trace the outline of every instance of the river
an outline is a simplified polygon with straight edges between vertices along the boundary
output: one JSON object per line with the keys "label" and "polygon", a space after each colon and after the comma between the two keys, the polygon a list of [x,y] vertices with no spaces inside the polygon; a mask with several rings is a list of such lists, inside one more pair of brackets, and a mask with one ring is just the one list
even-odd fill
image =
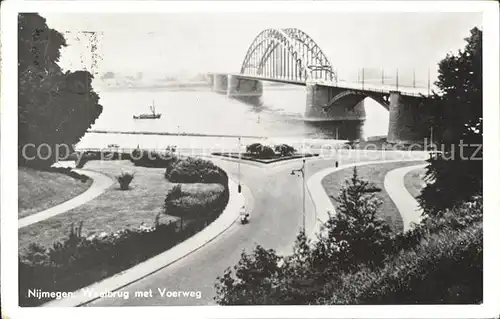
{"label": "river", "polygon": [[[163,148],[169,145],[176,145],[181,148],[200,148],[209,145],[233,145],[237,139],[229,137],[198,137],[180,136],[184,134],[235,136],[245,136],[243,143],[248,143],[258,137],[265,137],[274,142],[332,141],[386,135],[389,115],[387,110],[369,98],[365,99],[366,120],[361,123],[339,123],[331,122],[315,123],[304,121],[303,117],[306,96],[305,87],[295,86],[265,86],[260,105],[244,103],[213,92],[208,88],[199,88],[188,90],[159,89],[97,90],[101,98],[100,102],[103,106],[103,111],[90,130],[112,131],[170,133],[167,135],[117,134],[87,133],[78,145],[79,148],[101,148],[113,143],[125,148],[140,146],[146,148]],[[154,101],[156,112],[163,114],[159,120],[133,120],[133,114],[150,113],[149,106]]]}

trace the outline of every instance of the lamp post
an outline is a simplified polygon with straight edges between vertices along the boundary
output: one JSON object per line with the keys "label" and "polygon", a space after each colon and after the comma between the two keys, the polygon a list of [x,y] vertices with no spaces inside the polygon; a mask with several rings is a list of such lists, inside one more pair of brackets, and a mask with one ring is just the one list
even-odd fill
{"label": "lamp post", "polygon": [[296,169],[292,170],[291,175],[295,175],[297,174],[302,177],[302,195],[303,207],[302,218],[303,216],[302,224],[302,228],[305,234],[305,231],[305,185],[305,159],[304,157],[302,166],[300,169]]}
{"label": "lamp post", "polygon": [[241,193],[241,168],[240,166],[241,162],[241,137],[238,137],[238,193]]}

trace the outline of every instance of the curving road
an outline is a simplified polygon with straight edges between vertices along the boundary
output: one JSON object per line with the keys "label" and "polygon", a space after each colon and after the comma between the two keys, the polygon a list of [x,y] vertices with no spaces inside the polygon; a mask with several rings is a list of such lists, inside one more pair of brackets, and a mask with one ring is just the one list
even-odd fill
{"label": "curving road", "polygon": [[[215,304],[213,298],[215,294],[214,284],[218,275],[222,275],[225,269],[234,265],[239,261],[242,250],[251,252],[258,243],[266,248],[272,248],[281,254],[290,252],[295,238],[302,225],[302,178],[289,174],[293,168],[300,168],[302,160],[286,161],[275,166],[265,166],[254,164],[241,164],[241,182],[252,191],[253,202],[246,204],[251,211],[251,220],[249,224],[243,225],[236,223],[221,235],[202,249],[158,272],[142,280],[123,288],[120,292],[128,291],[130,297],[126,299],[120,297],[99,299],[85,306],[129,306],[204,305]],[[322,169],[333,166],[333,159],[308,159],[306,167],[306,177]],[[306,191],[306,230],[308,234],[313,230],[316,219],[314,205]],[[217,159],[212,159],[215,163],[223,168],[237,180],[238,176],[238,166],[236,162]],[[160,295],[158,289],[169,291],[201,292],[201,297],[165,297]],[[145,297],[135,297],[135,292],[148,292],[151,288],[152,294]]]}

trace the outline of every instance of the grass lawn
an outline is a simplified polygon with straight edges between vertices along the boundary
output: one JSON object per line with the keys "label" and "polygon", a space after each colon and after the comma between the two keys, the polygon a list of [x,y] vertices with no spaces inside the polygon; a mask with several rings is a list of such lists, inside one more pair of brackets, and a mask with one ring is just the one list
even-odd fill
{"label": "grass lawn", "polygon": [[[382,219],[383,217],[394,231],[403,231],[403,221],[394,203],[384,189],[384,179],[387,172],[400,167],[415,165],[417,163],[422,163],[419,161],[414,162],[399,162],[383,164],[366,165],[358,167],[358,174],[362,179],[371,181],[377,187],[381,188],[381,191],[376,195],[382,200],[382,204],[379,209]],[[352,176],[353,168],[347,168],[331,174],[327,176],[323,179],[322,184],[328,194],[332,196],[337,196],[344,181]],[[332,203],[337,207],[335,200],[331,199]]]}
{"label": "grass lawn", "polygon": [[426,184],[424,181],[426,170],[425,168],[421,168],[423,169],[418,169],[410,172],[405,175],[404,180],[404,184],[407,189],[411,195],[415,198],[417,198]]}
{"label": "grass lawn", "polygon": [[20,167],[18,170],[18,205],[19,209],[18,214],[18,218],[22,218],[60,204],[86,191],[92,184],[91,178],[86,182],[82,182],[67,175],[60,173],[35,170],[35,169]]}
{"label": "grass lawn", "polygon": [[[85,164],[84,169],[100,172],[112,177],[116,182],[110,189],[96,198],[70,211],[47,219],[19,230],[19,249],[22,250],[33,242],[46,246],[52,245],[53,241],[65,239],[73,222],[75,226],[83,220],[83,229],[82,234],[89,235],[104,232],[113,232],[123,228],[138,227],[143,222],[147,225],[151,225],[155,222],[155,218],[162,210],[167,191],[176,184],[165,179],[164,174],[165,168],[148,168],[135,166],[129,161],[91,161]],[[221,188],[219,184],[182,184],[183,192],[194,194]],[[135,172],[135,177],[130,186],[130,190],[121,191],[115,177],[122,172]],[[178,217],[160,214],[160,222],[177,221]]]}

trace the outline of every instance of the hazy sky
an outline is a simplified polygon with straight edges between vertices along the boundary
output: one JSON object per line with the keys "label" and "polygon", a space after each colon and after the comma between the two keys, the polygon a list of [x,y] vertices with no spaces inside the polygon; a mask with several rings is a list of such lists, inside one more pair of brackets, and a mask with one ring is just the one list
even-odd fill
{"label": "hazy sky", "polygon": [[[79,31],[95,31],[102,34],[99,41],[99,52],[103,59],[99,64],[99,72],[112,71],[132,74],[139,72],[155,75],[177,75],[181,73],[193,74],[197,72],[217,71],[238,72],[248,47],[259,32],[267,28],[297,27],[310,35],[322,49],[339,72],[357,72],[358,68],[364,67],[412,69],[422,70],[427,76],[427,68],[433,68],[449,52],[462,48],[471,28],[475,26],[481,27],[481,13],[475,13],[267,13],[228,14],[198,13],[127,14],[107,13],[64,14],[58,13],[42,14],[49,26],[61,32],[70,31],[74,36]],[[90,56],[90,50],[84,46],[89,43],[82,40],[80,44],[71,36],[67,36],[69,47],[62,52],[61,64],[62,68],[81,68],[80,55]]]}

